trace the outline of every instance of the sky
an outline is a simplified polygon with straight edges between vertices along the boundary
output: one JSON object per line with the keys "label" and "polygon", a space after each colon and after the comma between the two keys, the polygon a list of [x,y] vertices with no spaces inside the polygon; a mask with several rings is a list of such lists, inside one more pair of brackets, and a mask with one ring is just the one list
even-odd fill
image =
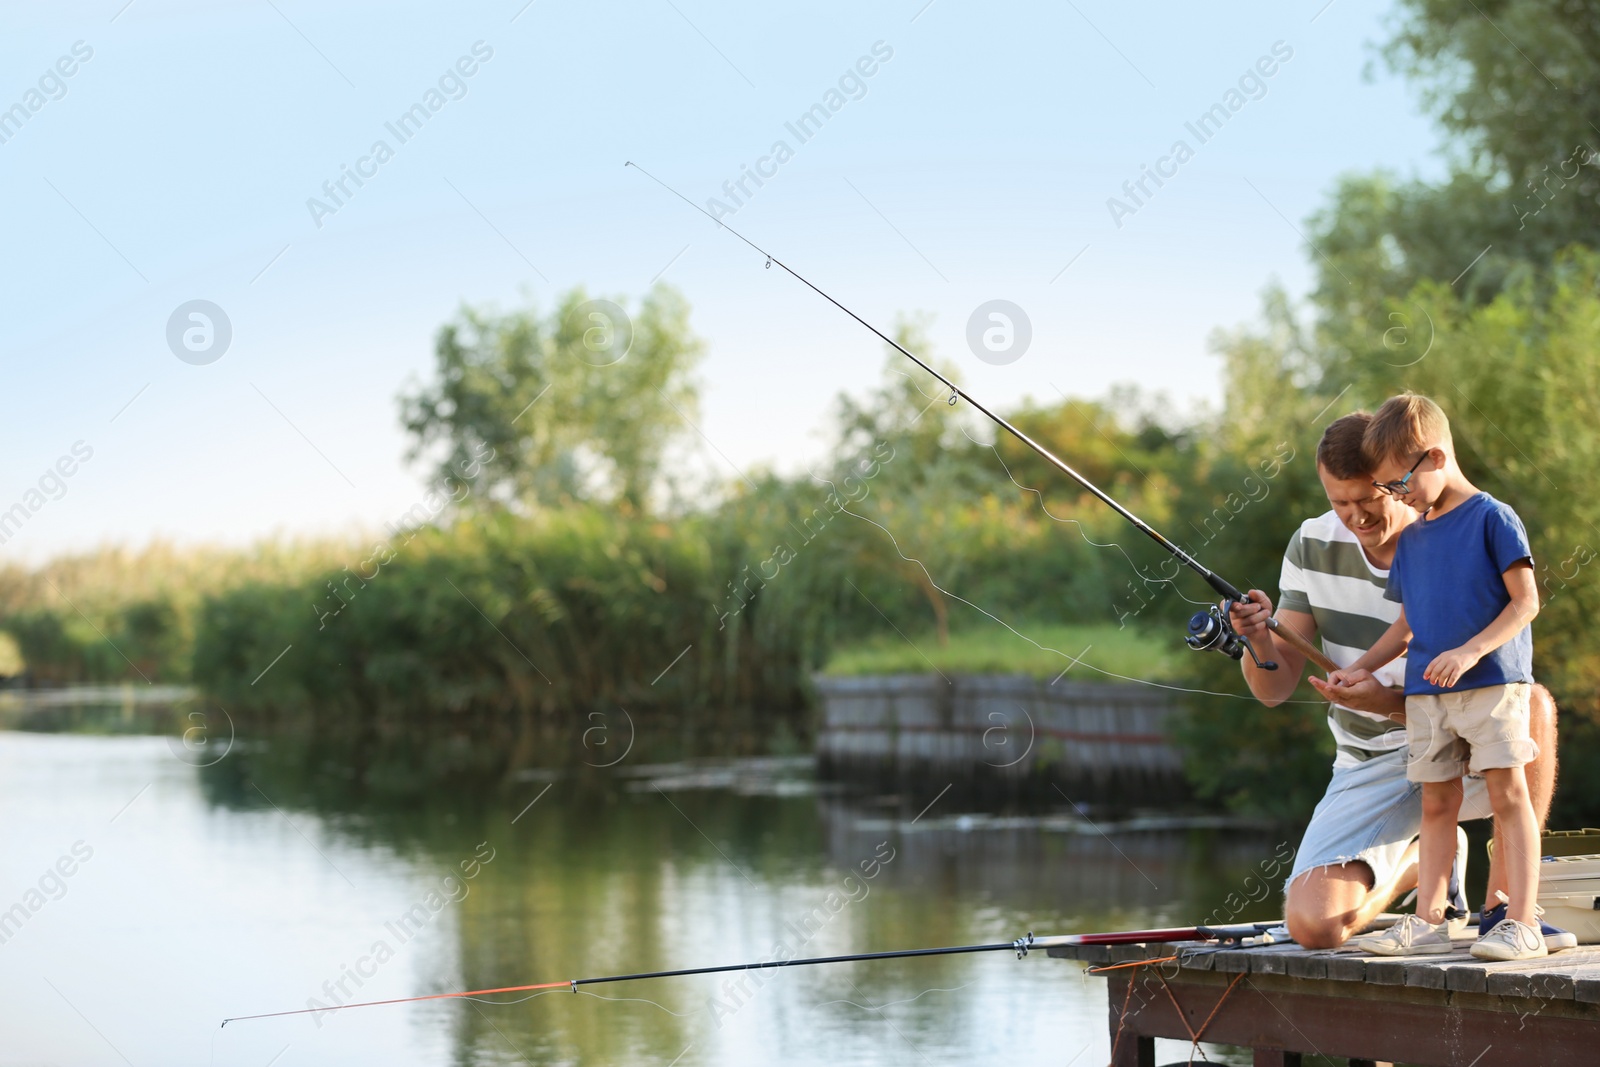
{"label": "sky", "polygon": [[1343,173],[1380,168],[1436,176],[1440,138],[1414,92],[1373,60],[1394,16],[1391,3],[1362,0],[1223,4],[886,2],[738,4],[716,0],[385,2],[110,0],[0,5],[0,193],[8,207],[0,290],[5,416],[0,422],[0,514],[21,503],[29,515],[0,545],[0,561],[33,562],[106,543],[231,543],[378,529],[422,498],[424,470],[407,464],[396,396],[431,378],[435,332],[465,305],[547,310],[575,286],[630,308],[659,279],[683,292],[704,342],[697,461],[727,477],[758,466],[797,472],[822,451],[833,397],[876,384],[886,356],[872,335],[625,162],[632,160],[761,245],[886,331],[901,313],[930,314],[933,354],[956,363],[969,391],[992,406],[1101,394],[1120,381],[1167,393],[1177,411],[1222,399],[1211,332],[1254,322],[1269,282],[1303,295],[1313,278],[1304,225]]}

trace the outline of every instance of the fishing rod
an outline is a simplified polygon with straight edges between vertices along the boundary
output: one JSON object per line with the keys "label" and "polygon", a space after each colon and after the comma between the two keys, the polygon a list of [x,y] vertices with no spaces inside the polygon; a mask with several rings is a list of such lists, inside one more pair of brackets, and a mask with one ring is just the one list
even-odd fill
{"label": "fishing rod", "polygon": [[[950,391],[949,405],[963,400],[1080,485],[1200,577],[1223,598],[1223,603],[1196,613],[1189,619],[1185,642],[1194,651],[1214,649],[1238,661],[1247,651],[1256,665],[1264,670],[1277,670],[1276,662],[1261,659],[1249,639],[1235,632],[1227,613],[1235,603],[1247,601],[1245,594],[1129,510],[1056,455],[981,402],[944,375],[775,256],[637,164],[627,161],[624,165],[636,169],[766,258],[767,270],[775,264],[937,379]],[[1298,633],[1271,617],[1266,624],[1273,632],[1325,670],[1334,671],[1338,666]]]}
{"label": "fishing rod", "polygon": [[1010,942],[860,953],[790,960],[777,960],[569,979],[558,981],[333,1005],[226,1018],[221,1026],[234,1022],[445,999],[469,998],[504,993],[545,991],[565,988],[576,994],[585,985],[682,977],[741,971],[766,971],[790,967],[1013,950],[1020,960],[1031,950],[1074,945],[1109,945],[1195,941],[1213,941],[1242,946],[1270,941],[1267,931],[1279,924],[1275,921],[1224,926],[1203,926],[1037,937],[1031,932]]}

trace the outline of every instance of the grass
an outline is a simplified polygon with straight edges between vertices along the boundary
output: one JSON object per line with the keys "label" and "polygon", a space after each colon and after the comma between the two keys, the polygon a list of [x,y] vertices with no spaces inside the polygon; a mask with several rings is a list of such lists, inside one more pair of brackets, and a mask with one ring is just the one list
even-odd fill
{"label": "grass", "polygon": [[1115,681],[1102,672],[1149,680],[1174,678],[1186,652],[1176,634],[1168,641],[1139,630],[1104,623],[1090,625],[1020,624],[1016,627],[1035,642],[1060,653],[1043,650],[996,624],[980,630],[951,633],[947,647],[939,648],[932,632],[912,635],[910,641],[898,634],[882,635],[835,652],[823,670],[826,675],[843,676],[940,672],[969,674],[1006,673],[1052,679],[1082,654],[1082,661],[1069,672],[1069,677],[1081,681]]}

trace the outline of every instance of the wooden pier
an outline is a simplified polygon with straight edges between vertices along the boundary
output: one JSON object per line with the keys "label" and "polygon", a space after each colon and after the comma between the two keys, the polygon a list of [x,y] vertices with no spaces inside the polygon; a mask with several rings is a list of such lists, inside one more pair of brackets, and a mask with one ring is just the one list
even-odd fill
{"label": "wooden pier", "polygon": [[1442,1067],[1562,1067],[1600,1064],[1600,946],[1580,946],[1534,962],[1494,963],[1472,958],[1469,938],[1457,941],[1452,954],[1403,958],[1372,957],[1351,946],[1336,950],[1305,950],[1291,943],[1221,950],[1213,943],[1051,946],[1048,955],[1090,963],[1090,972],[1107,978],[1113,1067],[1155,1067],[1155,1037],[1250,1047],[1257,1067],[1300,1064],[1303,1054],[1346,1058],[1352,1066],[1395,1062]]}

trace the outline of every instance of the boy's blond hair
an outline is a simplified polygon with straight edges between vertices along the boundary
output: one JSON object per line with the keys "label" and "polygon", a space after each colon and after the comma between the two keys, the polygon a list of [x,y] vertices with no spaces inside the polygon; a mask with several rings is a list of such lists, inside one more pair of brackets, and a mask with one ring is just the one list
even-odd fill
{"label": "boy's blond hair", "polygon": [[1363,447],[1374,469],[1387,461],[1404,461],[1425,450],[1438,447],[1453,455],[1453,443],[1448,418],[1436,403],[1427,397],[1405,392],[1387,400],[1373,416],[1363,435]]}

